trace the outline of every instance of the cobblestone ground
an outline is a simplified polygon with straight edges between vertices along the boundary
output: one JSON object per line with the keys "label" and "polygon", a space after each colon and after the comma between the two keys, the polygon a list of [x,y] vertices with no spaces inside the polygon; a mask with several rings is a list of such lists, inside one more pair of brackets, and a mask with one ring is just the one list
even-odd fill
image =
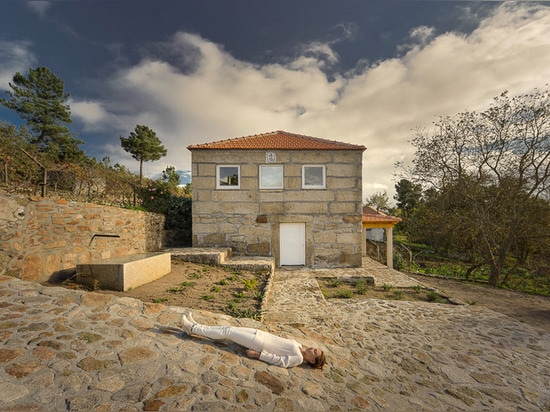
{"label": "cobblestone ground", "polygon": [[[273,276],[265,304],[264,321],[260,322],[201,311],[193,312],[200,323],[257,327],[298,340],[306,345],[320,345],[328,355],[329,363],[322,372],[303,367],[284,369],[246,358],[243,349],[232,344],[218,343],[184,335],[179,326],[180,314],[190,309],[145,303],[132,299],[49,287],[0,276],[0,409],[26,411],[241,410],[290,411],[294,410],[451,411],[550,411],[550,334],[540,334],[529,326],[492,311],[473,306],[378,300],[326,302],[320,292],[311,270],[276,271]],[[374,265],[342,272],[338,276],[373,276],[378,283],[416,282],[402,274]]]}

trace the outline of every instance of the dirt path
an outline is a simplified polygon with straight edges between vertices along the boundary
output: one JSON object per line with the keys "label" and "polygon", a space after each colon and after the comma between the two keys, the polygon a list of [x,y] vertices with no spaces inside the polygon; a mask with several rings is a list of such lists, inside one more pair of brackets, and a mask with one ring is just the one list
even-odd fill
{"label": "dirt path", "polygon": [[427,276],[412,274],[407,274],[411,277],[426,285],[434,288],[446,295],[459,300],[467,304],[478,305],[486,307],[492,310],[506,315],[530,325],[540,332],[550,333],[550,297],[546,297],[499,289],[480,284],[474,284],[465,282]]}

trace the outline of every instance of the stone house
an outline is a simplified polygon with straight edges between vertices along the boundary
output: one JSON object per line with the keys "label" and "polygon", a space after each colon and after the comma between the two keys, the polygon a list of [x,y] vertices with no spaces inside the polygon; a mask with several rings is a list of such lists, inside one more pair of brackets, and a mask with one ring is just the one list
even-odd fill
{"label": "stone house", "polygon": [[361,267],[363,237],[362,232],[362,154],[367,149],[363,146],[279,131],[266,133],[189,146],[192,155],[193,215],[193,247],[230,247],[235,255],[273,257],[277,266],[292,265],[314,267]]}

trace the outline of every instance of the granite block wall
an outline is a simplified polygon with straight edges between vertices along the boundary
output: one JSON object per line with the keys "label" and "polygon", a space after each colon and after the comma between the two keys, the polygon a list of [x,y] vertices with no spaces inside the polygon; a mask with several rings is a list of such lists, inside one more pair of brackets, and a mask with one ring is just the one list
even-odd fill
{"label": "granite block wall", "polygon": [[74,273],[77,264],[93,262],[111,258],[159,250],[162,246],[164,226],[164,215],[130,210],[102,205],[74,202],[36,197],[21,197],[0,193],[0,274],[8,274],[26,280],[41,282],[49,280],[58,280]]}
{"label": "granite block wall", "polygon": [[[235,255],[273,256],[279,266],[279,228],[281,223],[306,223],[306,267],[361,267],[362,255],[362,150],[352,151],[309,151],[274,150],[277,159],[273,164],[283,166],[284,189],[260,189],[259,184],[259,166],[266,163],[266,150],[195,150],[192,154],[193,208],[193,247],[231,247]],[[225,164],[240,165],[240,189],[217,189],[216,184],[216,166]],[[302,189],[302,169],[303,165],[326,165],[326,189]]]}

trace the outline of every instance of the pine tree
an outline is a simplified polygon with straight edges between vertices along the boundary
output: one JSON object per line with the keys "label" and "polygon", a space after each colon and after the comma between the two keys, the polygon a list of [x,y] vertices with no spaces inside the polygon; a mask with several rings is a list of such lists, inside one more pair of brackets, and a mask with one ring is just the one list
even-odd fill
{"label": "pine tree", "polygon": [[137,125],[134,130],[127,138],[120,136],[121,145],[124,150],[132,155],[134,159],[138,160],[140,164],[139,179],[140,187],[142,184],[143,171],[142,173],[143,162],[159,160],[162,157],[166,156],[167,151],[161,143],[155,132],[146,126],[141,125]]}
{"label": "pine tree", "polygon": [[17,71],[9,85],[12,91],[5,91],[10,99],[0,99],[0,104],[18,113],[20,117],[26,121],[29,130],[33,135],[31,142],[40,150],[46,152],[52,160],[69,160],[81,156],[82,152],[78,146],[84,142],[73,137],[67,125],[72,122],[69,104],[65,104],[70,95],[64,91],[64,82],[47,68],[42,66],[35,69],[30,68],[27,77]]}

